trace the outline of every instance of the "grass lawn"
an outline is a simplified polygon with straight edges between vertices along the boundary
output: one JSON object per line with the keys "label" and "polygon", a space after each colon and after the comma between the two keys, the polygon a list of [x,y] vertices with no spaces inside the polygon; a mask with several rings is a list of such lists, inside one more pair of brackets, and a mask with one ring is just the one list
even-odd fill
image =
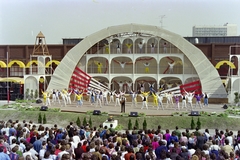
{"label": "grass lawn", "polygon": [[[79,116],[81,123],[81,125],[85,116],[88,123],[90,116],[92,121],[92,126],[98,126],[108,119],[108,116],[98,115],[74,113],[62,112],[38,111],[30,111],[8,110],[1,110],[0,116],[0,120],[6,120],[12,119],[13,121],[18,120],[22,121],[23,120],[30,121],[31,119],[34,123],[38,122],[39,113],[43,115],[46,114],[47,124],[57,124],[60,126],[65,127],[71,122],[76,122]],[[191,128],[191,123],[192,117],[196,125],[198,117],[184,116],[145,116],[137,117],[119,116],[121,115],[112,117],[116,120],[118,120],[118,124],[120,129],[127,129],[128,125],[129,119],[131,120],[133,127],[137,118],[139,125],[140,130],[143,125],[144,118],[146,118],[147,124],[147,128],[152,129],[156,129],[158,125],[161,125],[163,129],[174,129],[177,125],[180,129]],[[217,128],[222,129],[240,130],[239,118],[233,118],[213,116],[199,116],[201,124],[201,128],[206,128],[213,129]]]}

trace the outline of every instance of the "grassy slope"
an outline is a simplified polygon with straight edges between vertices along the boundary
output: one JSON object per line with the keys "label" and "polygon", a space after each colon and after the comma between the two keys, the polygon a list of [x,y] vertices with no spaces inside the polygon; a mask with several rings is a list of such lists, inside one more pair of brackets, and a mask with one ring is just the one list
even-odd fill
{"label": "grassy slope", "polygon": [[[90,115],[85,114],[73,113],[54,112],[34,111],[27,111],[5,110],[1,110],[0,116],[0,120],[7,120],[12,119],[13,121],[18,119],[20,121],[24,120],[28,121],[31,120],[37,124],[39,113],[45,114],[47,119],[47,124],[57,124],[63,127],[67,126],[70,121],[76,122],[78,116],[82,123],[85,116],[88,122]],[[150,117],[146,116],[147,124],[147,128],[157,128],[158,125],[161,125],[163,129],[174,129],[176,125],[180,128],[190,128],[191,121],[192,117],[188,116],[165,116],[167,117],[152,116]],[[232,130],[236,130],[240,129],[240,124],[238,118],[232,118],[212,116],[199,116],[202,128],[209,128],[213,129],[217,128],[221,129],[225,129],[227,128]],[[130,117],[114,116],[114,120],[118,120],[118,124],[122,126],[122,129],[127,129],[129,119],[131,119],[133,126],[134,126],[137,117]],[[105,116],[99,116],[91,115],[93,126],[98,126],[104,122],[109,117]],[[142,128],[142,124],[145,117],[138,117],[139,128]],[[198,117],[193,117],[196,125]]]}

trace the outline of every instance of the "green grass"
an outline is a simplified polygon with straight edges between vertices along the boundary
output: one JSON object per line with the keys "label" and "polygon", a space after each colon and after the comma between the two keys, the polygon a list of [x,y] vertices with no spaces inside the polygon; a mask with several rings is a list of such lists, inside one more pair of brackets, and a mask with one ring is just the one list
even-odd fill
{"label": "green grass", "polygon": [[[46,115],[47,123],[50,124],[57,124],[60,126],[65,127],[71,122],[75,123],[78,117],[79,117],[82,123],[85,116],[88,121],[91,115],[93,126],[98,126],[108,119],[108,116],[104,116],[88,114],[74,113],[64,112],[34,111],[30,111],[24,110],[26,111],[14,110],[1,110],[0,116],[0,120],[4,120],[6,121],[10,119],[15,120],[20,120],[20,121],[24,120],[28,121],[32,120],[34,123],[38,123],[38,116],[40,112]],[[176,125],[180,128],[190,128],[191,121],[192,117],[190,116],[149,116],[133,117],[129,117],[118,115],[120,116],[113,116],[114,119],[117,120],[122,129],[126,129],[130,118],[134,125],[137,118],[139,123],[139,127],[141,130],[144,117],[147,121],[147,125],[149,129],[157,128],[158,125],[161,125],[163,129],[174,129]],[[238,118],[233,118],[213,116],[200,116],[200,119],[202,128],[206,128],[213,129],[217,128],[221,129],[225,129],[227,128],[232,130],[236,130],[240,129],[240,124]],[[196,124],[198,117],[193,117]]]}

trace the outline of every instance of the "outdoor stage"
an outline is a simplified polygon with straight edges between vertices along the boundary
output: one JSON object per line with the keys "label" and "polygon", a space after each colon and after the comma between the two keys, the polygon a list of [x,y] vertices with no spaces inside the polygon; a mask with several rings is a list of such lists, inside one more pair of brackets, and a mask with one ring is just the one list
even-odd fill
{"label": "outdoor stage", "polygon": [[[115,107],[115,103],[110,103],[110,104],[106,106],[102,106],[102,108],[98,107],[94,107],[96,106],[90,104],[90,102],[86,101],[84,101],[82,107],[76,107],[76,102],[72,102],[72,104],[69,104],[65,107],[58,104],[59,103],[53,104],[52,102],[51,106],[47,106],[50,108],[61,108],[61,111],[64,112],[72,112],[85,113],[88,111],[100,110],[102,112],[106,112],[110,115],[119,115],[123,114],[120,111],[120,107],[118,106]],[[152,102],[149,102],[149,105],[147,110],[146,108],[142,109],[141,110],[142,104],[141,102],[138,102],[137,107],[131,107],[131,102],[126,102],[126,106],[125,113],[129,114],[131,112],[145,113],[146,115],[151,116],[169,116],[173,114],[171,113],[178,112],[180,113],[185,112],[189,112],[189,114],[191,113],[191,109],[186,110],[186,109],[175,110],[172,106],[169,107],[164,109],[164,110],[161,109],[157,110],[157,108],[152,106]],[[225,104],[209,104],[209,106],[207,107],[203,107],[201,110],[199,106],[196,108],[195,107],[195,103],[193,106],[193,111],[205,111],[211,113],[211,112],[222,113],[224,112],[223,105]],[[44,105],[42,104],[38,104],[39,106]],[[164,107],[166,107],[166,104],[164,104]]]}

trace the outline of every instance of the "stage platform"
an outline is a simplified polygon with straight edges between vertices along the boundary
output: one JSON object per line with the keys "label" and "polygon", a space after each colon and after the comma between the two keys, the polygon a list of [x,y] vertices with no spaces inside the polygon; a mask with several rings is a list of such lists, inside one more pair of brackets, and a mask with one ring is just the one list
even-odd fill
{"label": "stage platform", "polygon": [[[82,107],[76,107],[76,102],[72,102],[72,104],[68,104],[66,107],[61,105],[52,103],[50,107],[49,105],[48,107],[53,108],[61,108],[61,111],[64,112],[68,112],[85,113],[88,111],[99,110],[102,112],[106,112],[110,115],[119,115],[123,114],[120,111],[120,107],[118,106],[115,107],[115,103],[111,103],[101,108],[98,106],[97,108],[95,105],[91,105],[91,103],[87,101],[84,101]],[[141,109],[142,105],[142,103],[140,102],[138,102],[137,107],[131,106],[131,102],[126,102],[126,112],[124,112],[128,114],[131,112],[145,113],[148,116],[170,116],[175,112],[187,112],[191,113],[191,109],[190,108],[187,110],[185,109],[175,110],[174,106],[170,106],[167,108],[166,109],[166,104],[164,104],[164,110],[160,109],[158,111],[156,107],[153,107],[152,102],[149,102],[149,104],[148,109],[145,108]],[[195,103],[193,106],[193,111],[205,111],[211,113],[211,112],[222,113],[224,112],[223,105],[225,104],[209,104],[209,106],[207,107],[203,107],[201,110],[199,106],[196,108],[195,107]],[[36,104],[39,105],[44,105],[42,104]]]}

